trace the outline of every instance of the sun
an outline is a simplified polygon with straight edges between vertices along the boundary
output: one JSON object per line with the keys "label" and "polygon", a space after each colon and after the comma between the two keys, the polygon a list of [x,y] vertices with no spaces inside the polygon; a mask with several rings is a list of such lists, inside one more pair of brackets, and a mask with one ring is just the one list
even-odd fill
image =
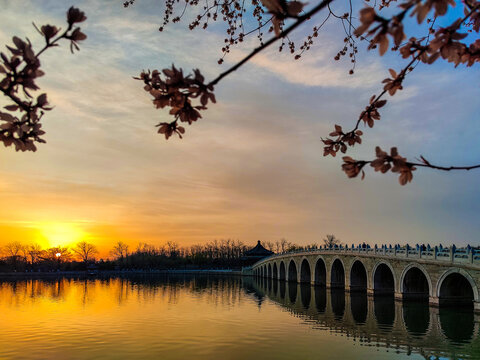
{"label": "sun", "polygon": [[70,246],[81,240],[85,237],[86,233],[77,225],[73,223],[65,223],[49,222],[47,223],[43,223],[39,226],[42,236],[48,241],[48,245],[53,247],[56,246]]}

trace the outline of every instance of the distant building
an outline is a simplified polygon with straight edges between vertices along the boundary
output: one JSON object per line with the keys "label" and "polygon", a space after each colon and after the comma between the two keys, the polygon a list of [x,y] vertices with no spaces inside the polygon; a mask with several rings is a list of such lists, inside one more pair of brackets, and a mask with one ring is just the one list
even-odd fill
{"label": "distant building", "polygon": [[243,258],[242,257],[243,266],[247,266],[251,265],[264,258],[270,256],[274,254],[275,253],[271,251],[262,246],[260,240],[258,240],[257,245],[253,248],[245,252]]}

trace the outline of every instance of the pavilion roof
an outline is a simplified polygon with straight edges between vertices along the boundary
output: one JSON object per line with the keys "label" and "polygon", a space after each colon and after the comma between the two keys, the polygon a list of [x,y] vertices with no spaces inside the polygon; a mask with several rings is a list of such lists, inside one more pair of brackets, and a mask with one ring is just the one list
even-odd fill
{"label": "pavilion roof", "polygon": [[253,248],[245,252],[245,256],[264,256],[262,257],[273,255],[271,254],[275,254],[272,251],[268,250],[264,247],[261,245],[261,241],[259,240],[258,239],[257,245]]}

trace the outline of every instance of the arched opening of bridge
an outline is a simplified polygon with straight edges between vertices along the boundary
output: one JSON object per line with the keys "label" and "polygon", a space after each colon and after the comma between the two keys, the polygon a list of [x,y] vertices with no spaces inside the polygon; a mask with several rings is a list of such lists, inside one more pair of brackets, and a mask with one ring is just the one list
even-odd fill
{"label": "arched opening of bridge", "polygon": [[268,271],[267,269],[268,273],[268,278],[270,278],[271,280],[272,276],[272,269],[271,264],[268,264]]}
{"label": "arched opening of bridge", "polygon": [[417,267],[411,267],[405,274],[402,282],[403,288],[403,300],[413,300],[428,301],[430,290],[427,278],[423,271]]}
{"label": "arched opening of bridge", "polygon": [[278,290],[278,281],[273,281],[273,290],[274,296],[277,296]]}
{"label": "arched opening of bridge", "polygon": [[288,282],[288,290],[289,298],[290,302],[292,305],[296,303],[297,295],[297,291],[298,291],[296,282]]}
{"label": "arched opening of bridge", "polygon": [[466,277],[459,273],[451,273],[444,278],[440,285],[439,298],[441,306],[456,306],[460,305],[463,307],[469,307],[473,308],[474,295],[472,286],[469,281]]}
{"label": "arched opening of bridge", "polygon": [[282,281],[278,284],[280,285],[279,288],[279,293],[281,300],[284,300],[286,295],[286,283],[283,281]]}
{"label": "arched opening of bridge", "polygon": [[345,286],[345,277],[344,268],[342,262],[338,259],[337,259],[333,262],[331,270],[331,288],[344,288]]}
{"label": "arched opening of bridge", "polygon": [[382,263],[377,266],[375,270],[374,279],[374,291],[376,295],[394,295],[394,276],[392,271],[388,265]]}
{"label": "arched opening of bridge", "polygon": [[288,271],[288,281],[292,281],[296,282],[297,280],[297,271],[295,263],[292,259],[289,264]]}
{"label": "arched opening of bridge", "polygon": [[314,287],[315,297],[315,302],[316,308],[319,313],[323,313],[326,311],[327,299],[327,289],[324,287],[320,287],[316,286],[318,287]]}
{"label": "arched opening of bridge", "polygon": [[302,262],[301,266],[300,281],[301,282],[310,284],[311,281],[311,277],[310,266],[307,260],[305,258]]}
{"label": "arched opening of bridge", "polygon": [[336,320],[340,320],[343,318],[345,311],[345,292],[343,288],[334,288],[330,290],[331,298],[331,304],[333,313]]}
{"label": "arched opening of bridge", "polygon": [[273,268],[273,279],[277,279],[278,277],[278,270],[277,265],[278,264],[274,263]]}
{"label": "arched opening of bridge", "polygon": [[447,338],[455,343],[465,343],[470,342],[475,333],[475,317],[474,313],[471,309],[459,307],[448,307],[442,306],[439,310],[439,314],[441,330]]}
{"label": "arched opening of bridge", "polygon": [[390,331],[393,327],[395,319],[395,301],[393,296],[378,296],[374,298],[374,314],[379,328],[385,331]]}
{"label": "arched opening of bridge", "polygon": [[326,265],[323,259],[319,258],[315,265],[315,284],[318,285],[322,286],[326,286]]}
{"label": "arched opening of bridge", "polygon": [[403,315],[403,319],[407,330],[409,334],[413,336],[420,337],[426,334],[428,330],[430,321],[430,311],[429,307],[428,302],[419,302],[405,301],[402,305]]}
{"label": "arched opening of bridge", "polygon": [[368,310],[368,301],[366,292],[360,292],[351,292],[350,295],[351,312],[354,320],[356,324],[365,324],[367,320]]}
{"label": "arched opening of bridge", "polygon": [[350,291],[366,292],[367,288],[367,273],[365,267],[361,261],[357,260],[353,263],[350,274]]}
{"label": "arched opening of bridge", "polygon": [[267,277],[267,267],[265,264],[263,267],[263,276],[266,277]]}
{"label": "arched opening of bridge", "polygon": [[304,309],[308,310],[309,306],[310,306],[311,296],[311,285],[306,283],[302,283],[300,286],[300,291],[302,306],[303,304]]}
{"label": "arched opening of bridge", "polygon": [[280,270],[279,279],[285,281],[286,279],[286,271],[284,262],[282,261],[280,264]]}

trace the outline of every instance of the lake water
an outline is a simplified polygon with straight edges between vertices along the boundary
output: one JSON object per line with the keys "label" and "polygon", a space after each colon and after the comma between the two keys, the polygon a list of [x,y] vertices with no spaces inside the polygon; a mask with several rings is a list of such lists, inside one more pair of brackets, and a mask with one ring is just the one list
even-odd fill
{"label": "lake water", "polygon": [[341,291],[328,291],[321,288],[241,277],[173,276],[143,276],[120,278],[89,279],[67,278],[43,281],[37,280],[0,281],[0,359],[252,359],[436,359],[480,359],[479,318],[470,311],[460,311],[452,309],[432,309],[427,305],[415,303],[403,304],[387,297],[373,299],[363,294],[346,294]]}

